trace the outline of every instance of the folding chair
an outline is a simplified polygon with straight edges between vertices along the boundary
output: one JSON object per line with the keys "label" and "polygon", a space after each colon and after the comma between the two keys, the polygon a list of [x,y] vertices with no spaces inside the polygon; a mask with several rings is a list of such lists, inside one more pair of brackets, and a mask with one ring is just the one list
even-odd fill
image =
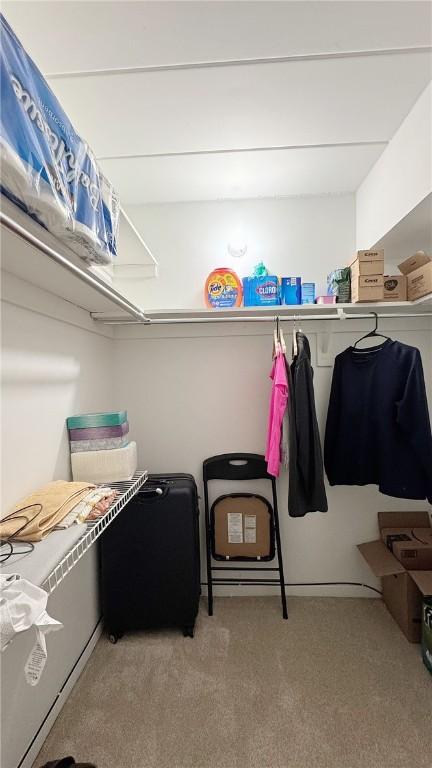
{"label": "folding chair", "polygon": [[[213,616],[213,584],[223,584],[237,586],[248,584],[263,585],[270,584],[280,584],[283,619],[288,618],[279,523],[276,483],[275,478],[268,474],[266,462],[263,456],[255,454],[232,453],[214,456],[203,461],[203,473],[205,509],[208,597],[208,614]],[[246,493],[228,494],[217,498],[210,509],[209,502],[209,481],[215,480],[238,481],[256,480],[265,479],[271,483],[273,506],[265,498],[256,494]],[[259,520],[263,521],[263,509],[267,509],[269,517],[269,532],[267,536],[268,552],[263,555],[252,554],[242,555],[242,546],[251,552],[258,551],[256,540],[257,527],[248,529],[245,524],[260,525]],[[230,572],[253,571],[279,572],[279,578],[246,578],[236,579],[235,576],[213,578],[213,572],[226,570]],[[278,567],[264,567],[257,565],[250,567],[229,565],[233,561],[248,561],[256,563],[273,560],[277,554]],[[222,548],[225,554],[217,550],[217,539],[221,529],[220,519],[228,521],[224,529],[231,543]],[[225,562],[223,566],[213,565],[213,560]],[[217,516],[223,505],[222,518]],[[247,543],[253,541],[255,534],[255,546]],[[265,530],[261,522],[261,531]]]}

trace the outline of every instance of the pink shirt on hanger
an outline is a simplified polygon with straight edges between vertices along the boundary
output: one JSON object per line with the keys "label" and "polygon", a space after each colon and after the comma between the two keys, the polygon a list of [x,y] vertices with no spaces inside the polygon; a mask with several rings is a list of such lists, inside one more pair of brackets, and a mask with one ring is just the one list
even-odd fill
{"label": "pink shirt on hanger", "polygon": [[281,436],[283,418],[286,410],[288,399],[288,385],[286,367],[283,353],[279,353],[274,361],[270,377],[272,380],[272,386],[269,413],[266,451],[265,456],[267,463],[268,473],[276,477],[279,477]]}

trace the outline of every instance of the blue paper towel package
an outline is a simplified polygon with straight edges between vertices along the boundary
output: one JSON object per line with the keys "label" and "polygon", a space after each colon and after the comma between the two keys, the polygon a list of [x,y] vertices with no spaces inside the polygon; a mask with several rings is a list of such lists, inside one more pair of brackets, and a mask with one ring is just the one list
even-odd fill
{"label": "blue paper towel package", "polygon": [[110,264],[115,256],[119,214],[119,200],[112,186],[102,173],[88,144],[77,134],[54,94],[2,15],[0,14],[1,49],[0,68],[1,103],[0,126],[0,157],[2,169],[1,191],[76,253],[90,263]]}
{"label": "blue paper towel package", "polygon": [[282,298],[282,303],[288,305],[296,305],[302,303],[302,296],[301,277],[283,277],[282,280],[281,292]]}

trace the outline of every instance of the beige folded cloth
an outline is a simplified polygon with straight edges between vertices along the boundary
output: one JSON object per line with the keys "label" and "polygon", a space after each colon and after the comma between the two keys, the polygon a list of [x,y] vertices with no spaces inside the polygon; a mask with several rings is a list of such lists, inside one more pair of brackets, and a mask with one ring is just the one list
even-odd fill
{"label": "beige folded cloth", "polygon": [[48,483],[19,502],[8,515],[0,521],[0,536],[1,540],[14,539],[29,542],[41,541],[87,494],[95,486],[86,482],[71,482],[59,480]]}

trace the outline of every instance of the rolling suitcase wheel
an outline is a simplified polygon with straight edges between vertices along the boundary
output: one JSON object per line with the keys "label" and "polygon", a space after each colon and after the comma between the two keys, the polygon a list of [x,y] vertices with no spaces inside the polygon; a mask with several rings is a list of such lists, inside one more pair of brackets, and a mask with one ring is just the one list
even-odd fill
{"label": "rolling suitcase wheel", "polygon": [[109,638],[110,643],[115,644],[117,643],[119,639],[123,636],[123,632],[119,632],[115,633],[116,632],[110,632],[108,636]]}
{"label": "rolling suitcase wheel", "polygon": [[194,636],[194,627],[193,625],[190,625],[182,627],[183,637],[188,637],[193,638]]}

